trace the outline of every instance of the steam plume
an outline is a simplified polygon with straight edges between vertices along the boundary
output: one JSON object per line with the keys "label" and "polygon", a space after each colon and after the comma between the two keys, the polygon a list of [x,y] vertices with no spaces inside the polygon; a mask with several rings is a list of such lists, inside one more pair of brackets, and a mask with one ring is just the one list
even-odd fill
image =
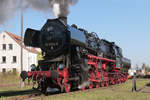
{"label": "steam plume", "polygon": [[54,16],[57,17],[61,16],[66,17],[69,13],[69,6],[76,4],[78,0],[25,0],[33,9],[40,10],[45,12],[49,12],[50,10],[53,11]]}
{"label": "steam plume", "polygon": [[17,11],[21,6],[21,2],[24,2],[22,3],[26,5],[23,5],[23,7],[24,9],[28,7],[30,7],[36,10],[41,11],[48,13],[49,12],[53,12],[53,13],[56,18],[61,16],[62,17],[66,17],[69,13],[69,6],[76,4],[78,0],[0,0],[0,25],[3,24],[4,24],[4,22],[9,20],[11,17],[15,15]]}
{"label": "steam plume", "polygon": [[51,9],[50,4],[48,0],[24,0],[29,6],[30,7],[36,10],[45,12],[49,12]]}
{"label": "steam plume", "polygon": [[58,3],[54,3],[56,4],[53,4],[53,9],[54,17],[57,18],[60,13],[60,5]]}
{"label": "steam plume", "polygon": [[4,24],[4,22],[8,20],[13,16],[14,16],[16,12],[19,7],[19,5],[20,1],[18,0],[0,0],[0,24]]}
{"label": "steam plume", "polygon": [[[78,0],[49,0],[50,5],[53,7],[53,12],[55,16],[56,17],[60,17],[58,16],[65,17],[69,14],[69,6],[76,4]],[[56,5],[57,5],[57,6],[56,7]],[[58,5],[59,5],[59,6],[58,7]]]}

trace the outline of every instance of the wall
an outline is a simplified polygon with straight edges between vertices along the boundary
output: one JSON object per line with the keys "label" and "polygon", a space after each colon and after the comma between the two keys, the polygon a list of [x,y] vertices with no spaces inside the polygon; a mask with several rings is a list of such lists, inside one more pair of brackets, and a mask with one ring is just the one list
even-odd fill
{"label": "wall", "polygon": [[[16,68],[18,72],[19,71],[20,73],[21,69],[21,56],[20,54],[21,50],[21,46],[8,35],[7,33],[3,32],[0,35],[0,72],[2,72],[2,69],[5,68],[7,72],[8,71],[9,71],[13,69],[14,68]],[[29,70],[29,66],[33,63],[35,63],[36,65],[37,61],[36,60],[37,54],[36,54],[30,52],[25,49],[23,49],[23,70],[29,71],[27,70]],[[6,56],[6,63],[2,63],[2,56]],[[15,63],[13,63],[13,56],[16,56],[17,58],[17,62]],[[9,48],[8,44],[13,44],[13,49],[11,50],[9,50]],[[6,50],[3,50],[2,48],[2,44],[6,44]],[[5,38],[4,36],[5,34]]]}

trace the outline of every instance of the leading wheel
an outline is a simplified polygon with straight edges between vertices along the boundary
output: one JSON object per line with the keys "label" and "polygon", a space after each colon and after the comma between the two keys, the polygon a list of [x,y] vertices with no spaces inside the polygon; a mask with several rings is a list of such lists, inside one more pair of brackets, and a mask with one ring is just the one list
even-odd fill
{"label": "leading wheel", "polygon": [[70,92],[71,86],[70,84],[66,83],[64,87],[65,87],[65,91],[66,93]]}
{"label": "leading wheel", "polygon": [[89,88],[90,89],[94,88],[93,87],[93,83],[90,83]]}

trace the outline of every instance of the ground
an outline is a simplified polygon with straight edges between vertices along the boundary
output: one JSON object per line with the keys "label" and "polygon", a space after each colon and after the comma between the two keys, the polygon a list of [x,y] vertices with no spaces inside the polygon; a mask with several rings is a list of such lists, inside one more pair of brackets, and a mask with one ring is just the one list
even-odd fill
{"label": "ground", "polygon": [[89,89],[84,91],[77,91],[68,93],[56,94],[51,94],[47,96],[44,95],[39,92],[35,91],[31,89],[32,87],[31,85],[27,85],[22,89],[20,89],[20,80],[18,76],[19,75],[6,75],[2,77],[2,74],[0,77],[0,100],[150,100],[150,79],[137,79],[137,92],[132,92],[132,80],[129,80],[125,83],[118,85],[109,86],[108,88],[104,87],[104,88],[93,89]]}

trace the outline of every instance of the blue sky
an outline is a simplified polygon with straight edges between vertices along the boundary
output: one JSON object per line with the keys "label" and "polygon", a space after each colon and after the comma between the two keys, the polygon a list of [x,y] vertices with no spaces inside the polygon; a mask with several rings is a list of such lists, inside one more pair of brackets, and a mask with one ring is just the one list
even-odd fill
{"label": "blue sky", "polygon": [[[148,64],[150,63],[150,45],[149,47],[150,39],[150,5],[150,0],[79,0],[79,1],[75,6],[71,7],[70,8],[70,13],[68,17],[68,22],[70,25],[73,24],[77,24],[79,27],[84,28],[90,32],[92,31],[97,32],[100,38],[104,38],[110,41],[113,41],[123,49],[123,55],[131,59],[133,67],[137,64],[142,65],[140,64],[144,62]],[[50,13],[44,13],[40,11],[36,11],[29,8],[24,13],[24,30],[29,27],[32,28],[36,29],[40,29],[44,23],[45,23],[48,18],[53,18],[52,14]],[[5,25],[1,25],[0,27],[0,31],[5,30],[20,35],[20,12],[18,11],[19,12],[15,14],[17,15],[5,23]]]}

